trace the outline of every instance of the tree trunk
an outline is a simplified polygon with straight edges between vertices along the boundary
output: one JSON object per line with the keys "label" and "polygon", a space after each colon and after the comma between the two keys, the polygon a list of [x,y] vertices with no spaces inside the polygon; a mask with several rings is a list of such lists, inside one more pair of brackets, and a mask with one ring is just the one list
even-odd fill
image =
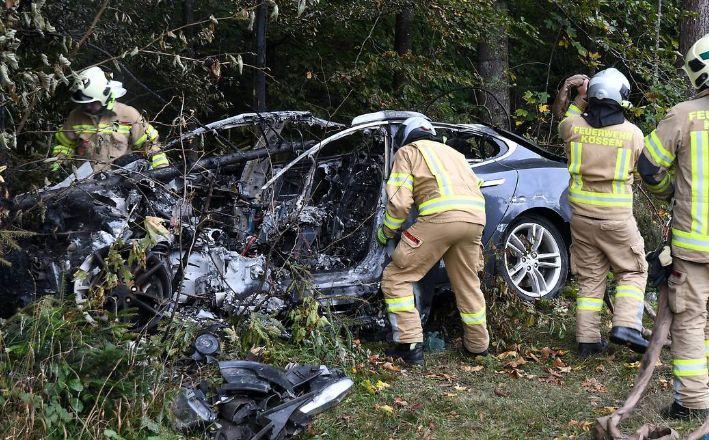
{"label": "tree trunk", "polygon": [[709,1],[705,0],[682,0],[683,17],[681,22],[680,37],[680,51],[684,57],[694,42],[709,32]]}
{"label": "tree trunk", "polygon": [[[490,122],[503,128],[509,128],[510,96],[507,78],[508,60],[508,41],[505,26],[501,23],[490,23],[488,27],[489,33],[485,42],[478,45],[478,72],[482,79],[482,86],[485,92],[478,93],[478,99],[489,111]],[[494,7],[499,13],[500,18],[507,14],[507,5],[506,0],[495,0]]]}
{"label": "tree trunk", "polygon": [[[411,34],[411,28],[413,17],[413,10],[414,4],[410,3],[404,5],[404,9],[396,15],[394,46],[396,51],[399,56],[403,56],[409,53],[412,47]],[[403,86],[406,81],[406,77],[404,73],[399,71],[394,74],[394,89],[398,90]]]}
{"label": "tree trunk", "polygon": [[254,109],[258,112],[262,112],[266,110],[266,78],[265,74],[266,62],[266,35],[268,15],[268,4],[266,0],[261,0],[257,8],[256,15],[256,67],[254,81]]}
{"label": "tree trunk", "polygon": [[194,12],[195,0],[184,0],[183,9],[184,24],[189,24],[194,22]]}

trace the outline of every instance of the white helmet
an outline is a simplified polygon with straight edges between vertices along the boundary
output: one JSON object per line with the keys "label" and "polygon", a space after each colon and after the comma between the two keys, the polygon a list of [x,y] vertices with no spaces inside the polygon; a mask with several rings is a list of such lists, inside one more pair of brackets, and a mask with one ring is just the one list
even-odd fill
{"label": "white helmet", "polygon": [[706,84],[709,77],[709,34],[702,37],[693,44],[685,56],[685,62],[683,67],[693,85],[696,89],[700,89]]}
{"label": "white helmet", "polygon": [[98,101],[104,106],[111,108],[116,99],[125,95],[127,90],[122,87],[122,82],[108,80],[102,69],[98,65],[84,70],[79,73],[71,89],[72,92],[71,101],[82,104]]}
{"label": "white helmet", "polygon": [[395,138],[395,147],[401,147],[419,139],[429,139],[436,135],[436,132],[431,123],[427,118],[419,116],[414,116],[405,120],[398,129]]}
{"label": "white helmet", "polygon": [[614,68],[609,68],[599,72],[590,79],[588,86],[587,93],[588,99],[595,98],[599,100],[610,99],[618,103],[623,107],[630,107],[630,103],[628,100],[630,92],[630,84],[627,78],[621,72]]}

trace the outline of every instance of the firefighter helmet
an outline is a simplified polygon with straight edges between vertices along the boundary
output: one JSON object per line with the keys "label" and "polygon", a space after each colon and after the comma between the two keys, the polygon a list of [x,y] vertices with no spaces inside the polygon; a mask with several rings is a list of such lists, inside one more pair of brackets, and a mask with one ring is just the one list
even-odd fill
{"label": "firefighter helmet", "polygon": [[694,43],[688,51],[685,57],[685,62],[683,68],[689,77],[692,84],[696,89],[700,89],[706,85],[709,78],[709,34],[702,37]]}
{"label": "firefighter helmet", "polygon": [[102,69],[97,66],[93,66],[78,73],[77,77],[71,89],[72,93],[71,100],[77,103],[84,104],[97,101],[106,107],[112,107],[113,102],[126,94],[126,89],[122,87],[122,83],[117,81],[109,80]]}
{"label": "firefighter helmet", "polygon": [[599,72],[591,78],[588,85],[587,95],[589,100],[593,98],[600,100],[609,99],[616,102],[623,107],[630,107],[630,103],[628,100],[630,93],[630,84],[627,78],[621,72],[614,68],[609,68]]}
{"label": "firefighter helmet", "polygon": [[419,116],[416,116],[405,119],[398,129],[395,138],[395,147],[401,147],[417,140],[424,139],[431,139],[437,134],[431,123],[427,118]]}

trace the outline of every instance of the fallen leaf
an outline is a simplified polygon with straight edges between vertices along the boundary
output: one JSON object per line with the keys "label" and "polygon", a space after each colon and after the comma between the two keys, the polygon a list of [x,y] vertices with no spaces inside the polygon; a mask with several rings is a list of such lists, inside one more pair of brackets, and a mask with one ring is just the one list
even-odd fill
{"label": "fallen leaf", "polygon": [[593,426],[593,422],[587,421],[577,421],[572,419],[568,424],[569,427],[581,429],[583,431],[590,431],[590,430]]}
{"label": "fallen leaf", "polygon": [[517,351],[511,350],[512,351],[507,351],[500,354],[495,357],[500,360],[512,357],[518,357],[518,355]]}
{"label": "fallen leaf", "polygon": [[520,357],[516,359],[511,361],[506,364],[505,363],[505,367],[517,368],[522,365],[526,364],[527,362],[524,358]]}
{"label": "fallen leaf", "polygon": [[605,370],[605,368],[603,364],[599,364],[595,369],[596,372],[604,372]]}
{"label": "fallen leaf", "polygon": [[391,406],[387,405],[375,405],[375,408],[380,411],[385,413],[392,414],[393,414],[394,410]]}
{"label": "fallen leaf", "polygon": [[457,391],[469,391],[469,388],[464,387],[459,385],[455,385],[454,388]]}
{"label": "fallen leaf", "polygon": [[378,380],[374,385],[369,379],[362,381],[362,385],[365,389],[365,390],[371,394],[376,394],[385,389],[391,387],[388,383]]}
{"label": "fallen leaf", "polygon": [[445,397],[454,398],[452,397],[457,397],[458,395],[454,393],[451,393],[447,392],[443,394]]}
{"label": "fallen leaf", "polygon": [[510,393],[499,389],[495,389],[494,392],[495,395],[499,397],[508,397]]}
{"label": "fallen leaf", "polygon": [[605,406],[603,407],[597,408],[596,407],[595,412],[603,416],[606,415],[610,415],[614,413],[618,408],[617,407],[609,406]]}
{"label": "fallen leaf", "polygon": [[390,371],[397,372],[401,371],[401,369],[390,362],[384,362],[386,363],[382,364],[382,368]]}
{"label": "fallen leaf", "polygon": [[566,367],[566,365],[561,359],[557,358],[555,358],[552,364],[552,366],[558,368],[562,368]]}
{"label": "fallen leaf", "polygon": [[603,393],[607,392],[607,388],[602,384],[595,378],[587,378],[582,382],[581,386],[588,391],[593,391]]}
{"label": "fallen leaf", "polygon": [[394,401],[394,405],[396,406],[405,407],[409,405],[407,401],[404,400],[400,397],[395,397]]}
{"label": "fallen leaf", "polygon": [[480,365],[472,366],[465,365],[461,367],[461,370],[465,372],[478,372],[483,370],[484,369],[484,365]]}

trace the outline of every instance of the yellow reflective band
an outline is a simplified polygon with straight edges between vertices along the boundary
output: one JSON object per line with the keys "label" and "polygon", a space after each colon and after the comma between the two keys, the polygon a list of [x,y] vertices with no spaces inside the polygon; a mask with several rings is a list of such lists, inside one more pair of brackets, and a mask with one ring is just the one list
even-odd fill
{"label": "yellow reflective band", "polygon": [[112,133],[129,134],[131,127],[130,125],[122,124],[107,124],[103,123],[98,125],[75,125],[71,128],[78,134],[87,134],[91,135],[96,134],[108,134]]}
{"label": "yellow reflective band", "polygon": [[707,235],[707,229],[709,222],[709,140],[707,131],[693,131],[690,135],[691,167],[691,212],[692,222],[691,231],[698,234]]}
{"label": "yellow reflective band", "polygon": [[569,188],[569,200],[577,203],[613,207],[632,207],[633,200],[631,194],[613,194],[580,190],[575,188]]}
{"label": "yellow reflective band", "polygon": [[659,165],[663,167],[669,167],[675,159],[674,155],[665,149],[657,134],[655,129],[649,135],[645,137],[645,147],[649,152],[654,161]]}
{"label": "yellow reflective band", "polygon": [[583,185],[583,182],[581,174],[581,167],[583,148],[583,144],[579,142],[571,142],[571,148],[570,155],[571,155],[568,168],[571,175],[572,179],[571,187],[581,189]]}
{"label": "yellow reflective band", "polygon": [[565,117],[573,116],[574,115],[578,115],[582,114],[582,112],[580,108],[574,104],[572,103],[569,107],[565,113]]}
{"label": "yellow reflective band", "polygon": [[486,313],[485,309],[481,310],[482,311],[471,313],[465,313],[461,312],[460,315],[462,320],[465,325],[484,325],[486,321]]}
{"label": "yellow reflective band", "polygon": [[415,307],[414,296],[410,294],[410,296],[401,297],[397,298],[385,298],[385,304],[386,302],[388,312],[393,313],[397,312],[414,311]]}
{"label": "yellow reflective band", "polygon": [[698,359],[673,359],[673,374],[678,377],[697,376],[708,375],[707,366],[707,359],[705,357]]}
{"label": "yellow reflective band", "polygon": [[151,125],[149,123],[146,129],[146,133],[148,138],[151,142],[155,141],[158,137],[158,131]]}
{"label": "yellow reflective band", "polygon": [[621,147],[617,151],[615,174],[613,185],[613,192],[621,194],[626,193],[626,182],[629,176],[630,162],[630,157],[631,155],[629,150]]}
{"label": "yellow reflective band", "polygon": [[70,139],[66,133],[62,131],[59,131],[55,133],[55,138],[58,143],[66,146],[73,147],[76,145],[76,142]]}
{"label": "yellow reflective band", "polygon": [[692,233],[673,228],[672,231],[673,235],[672,242],[673,245],[683,248],[700,251],[709,252],[709,235]]}
{"label": "yellow reflective band", "polygon": [[709,356],[709,340],[705,340],[705,355],[708,356]]}
{"label": "yellow reflective band", "polygon": [[412,174],[402,173],[392,173],[387,181],[387,185],[391,185],[397,187],[404,187],[409,189],[413,191],[413,187],[414,181]]}
{"label": "yellow reflective band", "polygon": [[169,162],[165,153],[160,153],[153,155],[151,158],[151,168],[155,168],[160,167],[165,165],[169,165]]}
{"label": "yellow reflective band", "polygon": [[603,305],[603,301],[602,299],[586,297],[577,297],[577,310],[588,311],[600,311]]}
{"label": "yellow reflective band", "polygon": [[618,285],[616,288],[616,296],[615,294],[616,299],[625,297],[634,299],[643,303],[644,299],[644,293],[641,289],[636,286],[632,285]]}
{"label": "yellow reflective band", "polygon": [[469,212],[485,212],[485,204],[484,200],[476,197],[468,196],[452,196],[448,197],[440,197],[431,199],[418,206],[420,216],[424,216],[442,212],[457,210]]}
{"label": "yellow reflective band", "polygon": [[53,147],[52,154],[55,156],[60,155],[60,154],[68,157],[72,157],[73,156],[75,152],[73,147],[71,147],[64,145],[56,145]]}
{"label": "yellow reflective band", "polygon": [[402,219],[396,218],[392,216],[387,212],[386,211],[383,223],[386,227],[392,230],[398,230],[405,221],[405,219]]}
{"label": "yellow reflective band", "polygon": [[430,171],[435,177],[437,181],[440,196],[450,196],[453,194],[450,185],[449,177],[445,174],[445,169],[441,164],[439,159],[433,150],[427,147],[419,147],[419,148]]}
{"label": "yellow reflective band", "polygon": [[660,194],[666,191],[670,187],[672,180],[670,173],[666,173],[664,178],[661,181],[654,185],[650,184],[647,184],[649,191],[654,194]]}

